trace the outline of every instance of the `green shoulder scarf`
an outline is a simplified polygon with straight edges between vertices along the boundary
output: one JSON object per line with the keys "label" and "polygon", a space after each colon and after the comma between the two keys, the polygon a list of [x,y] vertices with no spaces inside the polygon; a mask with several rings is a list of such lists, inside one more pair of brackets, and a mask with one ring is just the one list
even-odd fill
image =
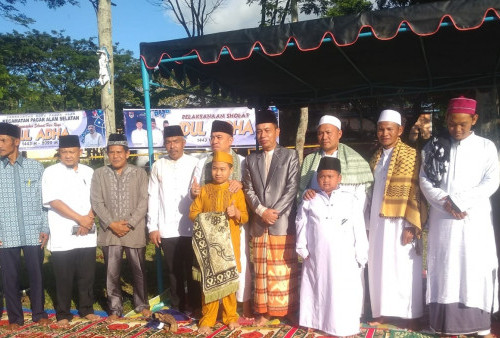
{"label": "green shoulder scarf", "polygon": [[[356,185],[365,184],[367,192],[373,183],[373,176],[368,163],[362,156],[353,149],[345,144],[339,143],[337,152],[337,156],[341,163],[342,179],[341,185]],[[299,189],[299,196],[303,196],[302,195],[309,185],[312,178],[318,167],[321,157],[321,151],[317,151],[307,156],[304,160],[302,165]]]}

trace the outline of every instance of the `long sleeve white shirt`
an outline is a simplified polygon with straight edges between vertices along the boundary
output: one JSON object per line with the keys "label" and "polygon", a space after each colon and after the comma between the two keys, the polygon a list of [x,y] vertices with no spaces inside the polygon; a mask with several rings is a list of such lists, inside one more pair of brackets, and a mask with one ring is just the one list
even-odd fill
{"label": "long sleeve white shirt", "polygon": [[178,160],[174,161],[168,157],[160,159],[153,164],[148,190],[149,195],[147,228],[149,232],[155,231],[159,230],[161,238],[184,237],[192,237],[192,223],[189,218],[189,209],[192,202],[189,192],[191,179],[196,165],[198,161],[195,157],[184,154]]}

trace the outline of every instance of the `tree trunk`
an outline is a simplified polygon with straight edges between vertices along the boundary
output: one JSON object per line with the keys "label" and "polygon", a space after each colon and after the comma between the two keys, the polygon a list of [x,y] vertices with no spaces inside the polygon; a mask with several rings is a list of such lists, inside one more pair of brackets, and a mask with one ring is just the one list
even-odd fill
{"label": "tree trunk", "polygon": [[105,113],[106,139],[110,133],[116,133],[115,110],[114,85],[114,64],[113,55],[111,9],[111,0],[98,0],[98,7],[97,17],[98,23],[98,33],[99,45],[102,50],[104,46],[109,54],[109,71],[110,81],[101,87],[101,107]]}
{"label": "tree trunk", "polygon": [[299,163],[302,164],[303,158],[303,153],[308,123],[308,107],[303,107],[301,108],[300,109],[300,119],[296,137],[296,149],[298,153],[299,157]]}
{"label": "tree trunk", "polygon": [[297,0],[291,0],[290,12],[291,14],[291,22],[297,22],[299,21],[298,16],[298,11]]}

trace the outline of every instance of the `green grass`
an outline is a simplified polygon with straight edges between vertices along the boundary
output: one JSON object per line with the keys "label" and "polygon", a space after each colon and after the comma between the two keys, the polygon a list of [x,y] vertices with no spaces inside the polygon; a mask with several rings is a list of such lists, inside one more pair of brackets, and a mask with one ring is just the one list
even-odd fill
{"label": "green grass", "polygon": [[[106,311],[107,307],[105,288],[105,266],[102,251],[98,246],[96,254],[96,266],[94,290],[95,301],[94,306],[94,310],[102,310]],[[46,250],[43,265],[43,277],[45,292],[45,309],[54,309],[55,295],[56,295],[54,275],[50,258],[50,252]],[[124,314],[133,310],[133,278],[127,261],[124,256],[122,263],[122,269],[121,278]],[[147,274],[148,296],[149,300],[158,294],[156,265],[155,258],[155,248],[153,244],[148,244],[146,248],[146,268]],[[21,275],[21,289],[29,288],[29,284],[26,271],[23,265]],[[75,301],[77,301],[76,286],[75,282],[72,304],[72,308],[76,308]],[[23,297],[23,307],[30,308],[29,297]],[[167,288],[167,280],[164,276],[164,289]]]}

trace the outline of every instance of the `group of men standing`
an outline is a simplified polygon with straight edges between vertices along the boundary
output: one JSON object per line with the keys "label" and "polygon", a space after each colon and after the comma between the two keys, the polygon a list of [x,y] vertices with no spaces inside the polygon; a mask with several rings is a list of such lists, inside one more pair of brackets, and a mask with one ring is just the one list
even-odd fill
{"label": "group of men standing", "polygon": [[[151,242],[163,249],[173,307],[183,311],[197,312],[204,306],[199,283],[193,280],[192,222],[189,218],[189,208],[207,183],[213,182],[212,171],[215,153],[224,152],[232,168],[227,187],[232,194],[243,190],[250,216],[248,223],[240,224],[239,285],[235,300],[243,303],[243,316],[250,317],[257,312],[256,325],[262,325],[273,317],[285,317],[295,323],[300,298],[299,324],[342,337],[359,333],[359,319],[363,313],[364,267],[368,264],[368,283],[373,324],[389,322],[395,317],[407,320],[408,328],[418,328],[415,320],[423,316],[424,300],[421,234],[425,223],[429,228],[427,258],[428,269],[426,301],[429,305],[431,327],[441,334],[489,333],[491,313],[497,310],[497,263],[489,198],[499,186],[498,154],[493,143],[474,134],[471,129],[476,122],[475,101],[461,97],[450,101],[446,117],[448,133],[434,137],[424,148],[422,155],[401,141],[403,126],[400,113],[384,109],[377,122],[378,149],[369,162],[347,145],[340,143],[342,132],[340,119],[331,116],[322,117],[316,130],[321,150],[306,156],[301,168],[297,152],[280,146],[277,142],[280,132],[274,112],[264,109],[256,112],[256,137],[261,149],[244,158],[231,150],[234,130],[229,122],[213,121],[210,139],[212,152],[200,160],[184,153],[185,137],[179,125],[164,128],[164,144],[168,154],[153,164],[149,180],[144,170],[126,163],[130,153],[124,135],[111,134],[107,149],[111,164],[95,171],[77,162],[81,151],[77,136],[60,137],[60,162],[46,169],[36,162],[19,156],[19,128],[5,123],[0,124],[0,186],[4,193],[0,216],[0,262],[11,328],[24,324],[19,296],[19,270],[20,250],[24,252],[30,279],[33,320],[42,324],[48,321],[43,308],[42,259],[47,239],[56,278],[58,324],[67,326],[72,317],[69,310],[73,280],[78,286],[80,315],[93,320],[93,287],[96,244],[102,246],[106,265],[106,285],[110,318],[115,319],[123,315],[120,282],[120,264],[124,250],[134,273],[134,309],[146,316],[151,314],[147,299],[145,262],[146,226]],[[300,291],[298,254],[304,259]],[[250,271],[250,257],[253,257],[254,280]],[[99,219],[99,230],[94,223],[95,214]]]}
{"label": "group of men standing", "polygon": [[[125,136],[117,134],[110,135],[107,150],[111,164],[95,170],[79,162],[82,151],[78,135],[61,136],[59,140],[59,162],[44,170],[41,164],[33,160],[22,157],[19,152],[20,130],[17,126],[0,122],[1,187],[6,191],[0,223],[0,261],[9,322],[8,329],[15,330],[24,324],[20,292],[20,252],[23,251],[30,281],[30,298],[34,321],[44,325],[49,323],[44,307],[44,295],[42,279],[42,265],[44,258],[44,247],[51,251],[50,259],[53,268],[56,287],[56,313],[57,327],[68,327],[74,315],[70,311],[73,289],[75,283],[78,296],[78,310],[80,317],[90,320],[101,318],[94,314],[94,286],[97,243],[102,247],[106,269],[106,287],[110,321],[123,316],[120,276],[122,257],[124,250],[134,275],[134,309],[146,316],[150,315],[146,283],[145,255],[146,237],[145,231],[148,200],[148,176],[144,170],[126,162],[130,154]],[[99,217],[99,229],[96,229],[95,216]]]}
{"label": "group of men standing", "polygon": [[[299,199],[303,199],[297,219],[298,238],[297,251],[305,259],[302,278],[300,324],[336,335],[347,336],[357,334],[359,327],[342,317],[347,312],[358,318],[361,314],[360,297],[352,297],[341,310],[335,305],[347,297],[345,279],[351,277],[350,290],[357,288],[361,294],[360,274],[352,273],[326,254],[343,255],[344,259],[359,263],[360,269],[364,264],[364,239],[354,225],[349,235],[334,232],[335,226],[349,229],[349,216],[338,221],[339,215],[345,215],[345,209],[352,210],[351,218],[360,220],[359,211],[365,208],[366,226],[368,233],[368,281],[373,325],[403,319],[410,329],[419,329],[418,319],[424,315],[422,248],[421,240],[423,225],[428,226],[426,302],[429,306],[429,324],[435,333],[451,335],[466,334],[489,335],[491,325],[490,315],[498,310],[498,264],[491,215],[490,196],[498,189],[500,176],[497,151],[493,142],[476,135],[472,130],[478,119],[475,100],[460,97],[450,100],[446,117],[447,131],[432,138],[424,147],[421,155],[414,149],[402,142],[403,125],[401,115],[393,110],[383,110],[377,122],[378,149],[369,163],[373,177],[373,185],[366,163],[359,157],[359,164],[355,169],[349,166],[357,162],[355,153],[344,156],[348,147],[338,142],[341,136],[340,121],[330,116],[321,118],[317,132],[321,150],[306,157],[303,163]],[[324,170],[333,169],[343,173],[337,190],[344,194],[332,215],[328,208],[335,207],[336,197],[315,186],[314,172],[318,165]],[[349,257],[349,251],[335,252],[317,233],[334,233],[344,238],[354,249]],[[356,209],[347,204],[345,192],[350,191],[358,205]],[[338,164],[327,165],[324,157],[338,157]],[[322,222],[329,222],[331,229],[321,229]],[[331,240],[344,249],[346,243]],[[322,248],[316,258],[310,252]],[[328,286],[333,290],[324,295]],[[335,274],[345,277],[339,281]],[[322,267],[321,271],[310,266]],[[330,275],[326,281],[321,278]]]}

